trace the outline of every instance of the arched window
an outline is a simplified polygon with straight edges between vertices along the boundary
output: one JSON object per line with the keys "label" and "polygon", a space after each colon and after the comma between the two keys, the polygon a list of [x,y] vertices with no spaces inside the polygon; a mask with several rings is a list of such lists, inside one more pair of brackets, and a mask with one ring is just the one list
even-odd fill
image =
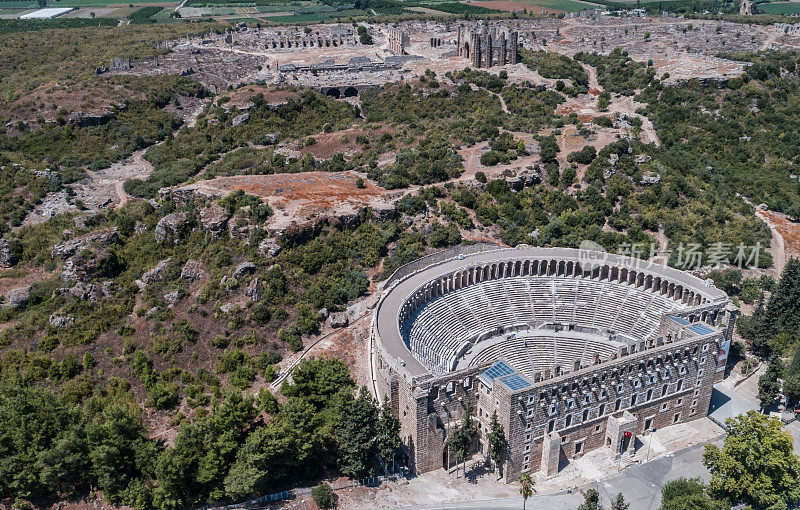
{"label": "arched window", "polygon": [[567,415],[565,421],[565,428],[568,427],[570,427],[572,423],[572,415]]}
{"label": "arched window", "polygon": [[552,433],[554,431],[555,427],[555,419],[553,419],[549,421],[548,426],[548,433]]}

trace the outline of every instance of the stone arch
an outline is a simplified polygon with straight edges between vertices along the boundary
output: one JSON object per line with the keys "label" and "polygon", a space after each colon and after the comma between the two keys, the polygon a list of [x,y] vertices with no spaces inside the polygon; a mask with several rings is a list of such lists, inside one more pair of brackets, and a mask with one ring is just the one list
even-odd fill
{"label": "stone arch", "polygon": [[557,275],[560,276],[564,276],[566,271],[566,265],[565,261],[562,260],[558,262],[557,269]]}
{"label": "stone arch", "polygon": [[573,261],[569,261],[566,265],[566,274],[569,276],[574,276],[575,267],[575,263]]}
{"label": "stone arch", "polygon": [[628,283],[628,269],[626,268],[622,268],[619,273],[618,280],[622,283]]}
{"label": "stone arch", "polygon": [[523,269],[523,265],[522,261],[517,260],[514,264],[514,269],[513,276],[521,276],[522,274]]}
{"label": "stone arch", "polygon": [[601,270],[600,273],[600,280],[608,280],[609,278],[610,273],[610,269],[608,265],[604,265]]}
{"label": "stone arch", "polygon": [[614,281],[615,282],[619,280],[620,276],[620,271],[618,267],[613,267],[612,269],[611,267],[610,278],[609,276],[610,281]]}
{"label": "stone arch", "polygon": [[341,97],[341,93],[338,87],[331,87],[324,93],[328,96],[338,99]]}
{"label": "stone arch", "polygon": [[357,97],[359,93],[357,89],[353,86],[349,86],[344,89],[344,92],[343,97],[347,98],[348,97]]}

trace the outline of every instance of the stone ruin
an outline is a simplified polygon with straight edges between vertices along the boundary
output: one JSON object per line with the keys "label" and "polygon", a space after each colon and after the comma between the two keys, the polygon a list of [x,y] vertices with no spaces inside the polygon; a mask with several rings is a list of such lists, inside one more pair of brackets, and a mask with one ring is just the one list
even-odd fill
{"label": "stone ruin", "polygon": [[480,25],[464,34],[463,27],[459,26],[457,39],[458,55],[469,59],[474,68],[500,66],[510,63],[513,64],[517,62],[517,53],[519,33],[515,30],[503,29],[498,30],[494,27],[490,28],[485,25]]}
{"label": "stone ruin", "polygon": [[409,45],[409,36],[402,30],[395,28],[388,28],[388,37],[389,51],[397,55],[402,55],[406,54],[405,48],[408,43]]}

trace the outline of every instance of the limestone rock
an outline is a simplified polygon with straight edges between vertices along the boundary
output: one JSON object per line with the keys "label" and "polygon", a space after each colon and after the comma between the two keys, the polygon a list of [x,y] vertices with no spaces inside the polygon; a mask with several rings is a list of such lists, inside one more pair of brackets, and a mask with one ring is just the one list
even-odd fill
{"label": "limestone rock", "polygon": [[14,266],[18,262],[18,258],[16,246],[10,241],[6,239],[0,239],[0,267],[8,268]]}
{"label": "limestone rock", "polygon": [[201,209],[199,214],[200,218],[200,222],[204,229],[210,233],[216,238],[220,238],[223,233],[230,216],[226,209],[217,204],[213,204]]}
{"label": "limestone rock", "polygon": [[182,212],[176,212],[164,216],[157,224],[154,231],[155,239],[158,243],[164,243],[170,236],[175,244],[187,233],[189,222],[189,218],[187,214]]}
{"label": "limestone rock", "polygon": [[28,285],[11,290],[7,294],[7,305],[16,309],[24,308],[30,300],[32,289],[32,285]]}
{"label": "limestone rock", "polygon": [[83,280],[102,275],[111,276],[111,274],[118,265],[116,254],[106,247],[98,247],[96,248],[86,249],[66,260],[60,277],[62,281]]}
{"label": "limestone rock", "polygon": [[245,290],[245,296],[253,303],[259,302],[262,298],[260,281],[257,277],[252,279],[252,280]]}
{"label": "limestone rock", "polygon": [[172,258],[168,258],[161,261],[154,267],[146,272],[141,276],[140,281],[146,285],[162,280],[166,277],[166,273],[172,263]]}
{"label": "limestone rock", "polygon": [[248,218],[237,214],[228,221],[228,230],[231,238],[236,238],[245,240],[249,239],[253,226]]}
{"label": "limestone rock", "polygon": [[190,259],[186,263],[183,268],[181,272],[181,278],[182,278],[190,282],[193,282],[205,278],[207,275],[206,271],[203,269],[202,265],[199,261]]}
{"label": "limestone rock", "polygon": [[232,120],[232,127],[236,127],[242,124],[248,123],[250,119],[250,114],[248,113],[244,113],[234,117]]}
{"label": "limestone rock", "polygon": [[340,312],[331,314],[328,320],[331,327],[335,328],[339,328],[346,327],[349,323],[349,319],[346,313]]}
{"label": "limestone rock", "polygon": [[53,314],[49,316],[49,323],[53,326],[59,328],[67,327],[71,325],[75,322],[75,318],[70,316],[62,316]]}
{"label": "limestone rock", "polygon": [[53,249],[51,253],[53,258],[59,258],[66,260],[83,250],[94,244],[105,246],[119,243],[119,234],[117,228],[113,227],[92,232],[85,235],[65,242],[57,245]]}
{"label": "limestone rock", "polygon": [[234,271],[232,276],[238,279],[245,275],[252,274],[255,272],[256,267],[252,262],[246,261],[238,265]]}
{"label": "limestone rock", "polygon": [[170,307],[173,306],[179,301],[180,297],[180,293],[176,290],[175,290],[164,295],[163,297],[165,301]]}
{"label": "limestone rock", "polygon": [[280,252],[282,248],[277,240],[272,238],[267,238],[262,240],[259,244],[258,250],[259,254],[265,257],[273,257],[277,256]]}
{"label": "limestone rock", "polygon": [[101,211],[96,213],[91,213],[82,215],[74,218],[74,223],[77,228],[85,228],[95,226],[107,219],[105,215]]}

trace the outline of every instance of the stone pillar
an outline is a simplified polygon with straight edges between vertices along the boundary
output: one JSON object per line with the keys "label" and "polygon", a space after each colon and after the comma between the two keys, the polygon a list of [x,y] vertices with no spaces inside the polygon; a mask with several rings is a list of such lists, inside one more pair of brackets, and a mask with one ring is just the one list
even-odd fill
{"label": "stone pillar", "polygon": [[487,68],[492,66],[493,53],[492,48],[492,41],[491,34],[487,31],[484,37],[484,53],[482,61],[483,67],[487,67]]}
{"label": "stone pillar", "polygon": [[499,38],[499,64],[503,66],[506,62],[507,55],[506,40],[505,31],[501,31]]}
{"label": "stone pillar", "polygon": [[517,62],[518,54],[517,56],[518,40],[518,31],[512,31],[510,35],[510,44],[509,53],[508,57],[509,63],[514,64]]}
{"label": "stone pillar", "polygon": [[546,476],[551,476],[558,473],[559,469],[561,445],[561,436],[556,432],[545,434],[543,439],[542,454],[540,468],[541,472]]}

